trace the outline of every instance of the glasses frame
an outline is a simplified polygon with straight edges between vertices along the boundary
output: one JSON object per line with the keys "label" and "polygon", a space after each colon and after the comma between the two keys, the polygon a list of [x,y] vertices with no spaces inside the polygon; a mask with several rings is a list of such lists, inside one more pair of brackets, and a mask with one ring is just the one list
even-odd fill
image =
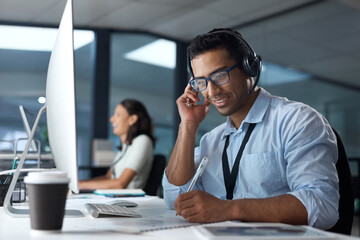
{"label": "glasses frame", "polygon": [[[206,90],[208,86],[208,82],[211,81],[211,83],[215,85],[216,86],[220,86],[225,84],[229,82],[230,80],[230,71],[234,69],[240,65],[238,63],[225,70],[219,71],[212,74],[208,77],[204,78],[196,78],[189,80],[189,83],[193,91],[199,92],[202,91]],[[227,81],[220,84],[216,84],[214,80],[212,80],[212,76],[215,74],[221,73],[222,72],[226,72],[227,76],[228,74],[228,79]],[[197,80],[205,80],[206,84],[204,89],[198,90],[197,90],[193,88],[191,83]]]}

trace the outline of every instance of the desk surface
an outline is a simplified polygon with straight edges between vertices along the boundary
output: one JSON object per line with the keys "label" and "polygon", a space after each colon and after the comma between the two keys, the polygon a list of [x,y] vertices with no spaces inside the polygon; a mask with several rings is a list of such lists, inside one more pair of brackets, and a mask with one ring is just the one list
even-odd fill
{"label": "desk surface", "polygon": [[[147,231],[135,234],[130,232],[137,230],[149,230],[153,228],[186,225],[191,225],[180,216],[176,216],[175,211],[168,209],[164,204],[163,200],[156,197],[148,197],[127,198],[125,199],[137,202],[139,206],[133,209],[141,214],[143,218],[92,218],[85,209],[84,204],[87,202],[105,202],[115,200],[112,198],[107,198],[90,194],[81,194],[70,197],[67,202],[67,209],[80,209],[86,216],[77,218],[65,217],[61,233],[45,234],[40,235],[31,231],[29,217],[21,218],[14,218],[7,215],[0,206],[0,239],[22,240],[31,238],[32,239],[71,239],[102,240],[120,238],[128,240],[137,239],[170,239],[174,240],[181,239],[203,239],[196,231],[193,226],[181,228],[175,228],[163,230]],[[337,237],[332,239],[360,239],[341,235],[333,235]]]}

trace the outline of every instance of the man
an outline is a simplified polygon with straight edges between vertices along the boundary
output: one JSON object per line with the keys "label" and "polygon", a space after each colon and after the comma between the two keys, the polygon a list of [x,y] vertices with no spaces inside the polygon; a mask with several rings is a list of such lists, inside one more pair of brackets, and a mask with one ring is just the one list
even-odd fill
{"label": "man", "polygon": [[[193,76],[184,92],[176,101],[181,120],[177,139],[163,178],[164,196],[165,202],[179,214],[191,222],[214,222],[230,220],[257,222],[279,222],[291,224],[305,224],[323,229],[329,229],[337,222],[339,197],[337,172],[335,166],[337,159],[337,148],[335,136],[329,124],[323,116],[305,104],[290,101],[285,98],[275,97],[256,85],[261,69],[261,57],[256,55],[239,33],[230,29],[216,29],[194,39],[188,49],[189,61]],[[195,147],[197,128],[208,112],[211,103],[221,115],[228,116],[227,121],[206,134],[201,138],[199,147]],[[194,190],[186,192],[198,165],[203,157],[207,157],[209,162],[202,175],[196,182]],[[206,99],[200,104],[199,92]]]}

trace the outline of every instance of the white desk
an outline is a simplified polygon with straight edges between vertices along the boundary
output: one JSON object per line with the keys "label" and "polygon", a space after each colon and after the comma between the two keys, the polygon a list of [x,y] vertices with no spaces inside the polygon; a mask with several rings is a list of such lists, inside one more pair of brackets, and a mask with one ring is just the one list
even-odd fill
{"label": "white desk", "polygon": [[[144,229],[165,225],[180,224],[188,224],[186,220],[179,216],[175,216],[175,211],[169,209],[164,205],[163,200],[156,197],[148,197],[126,198],[126,200],[136,201],[139,205],[135,210],[142,215],[142,218],[92,218],[85,209],[84,202],[101,202],[115,200],[112,198],[107,198],[100,196],[81,194],[68,199],[67,204],[67,209],[80,209],[85,215],[85,217],[77,218],[64,217],[62,232],[58,233],[39,235],[30,231],[30,218],[12,218],[5,213],[2,207],[0,207],[0,240],[49,239],[53,240],[62,239],[84,239],[89,240],[124,239],[128,240],[137,239],[169,239],[173,240],[182,239],[203,239],[197,233],[193,227],[177,228],[145,232],[138,234],[133,234],[125,232],[134,227]],[[337,235],[333,234],[339,239],[360,239],[347,236]],[[86,199],[86,197],[91,197],[91,199]]]}

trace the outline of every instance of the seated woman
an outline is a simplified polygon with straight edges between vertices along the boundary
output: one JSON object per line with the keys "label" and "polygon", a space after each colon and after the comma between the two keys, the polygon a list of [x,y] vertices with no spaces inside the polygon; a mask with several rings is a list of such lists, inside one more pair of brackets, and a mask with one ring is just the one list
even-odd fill
{"label": "seated woman", "polygon": [[131,99],[125,99],[117,105],[113,115],[110,119],[113,127],[113,133],[120,137],[122,143],[108,172],[104,175],[88,180],[79,181],[79,189],[99,189],[114,188],[118,189],[125,188],[144,188],[151,169],[153,158],[154,138],[152,134],[152,122],[146,109],[143,104],[138,101]]}

